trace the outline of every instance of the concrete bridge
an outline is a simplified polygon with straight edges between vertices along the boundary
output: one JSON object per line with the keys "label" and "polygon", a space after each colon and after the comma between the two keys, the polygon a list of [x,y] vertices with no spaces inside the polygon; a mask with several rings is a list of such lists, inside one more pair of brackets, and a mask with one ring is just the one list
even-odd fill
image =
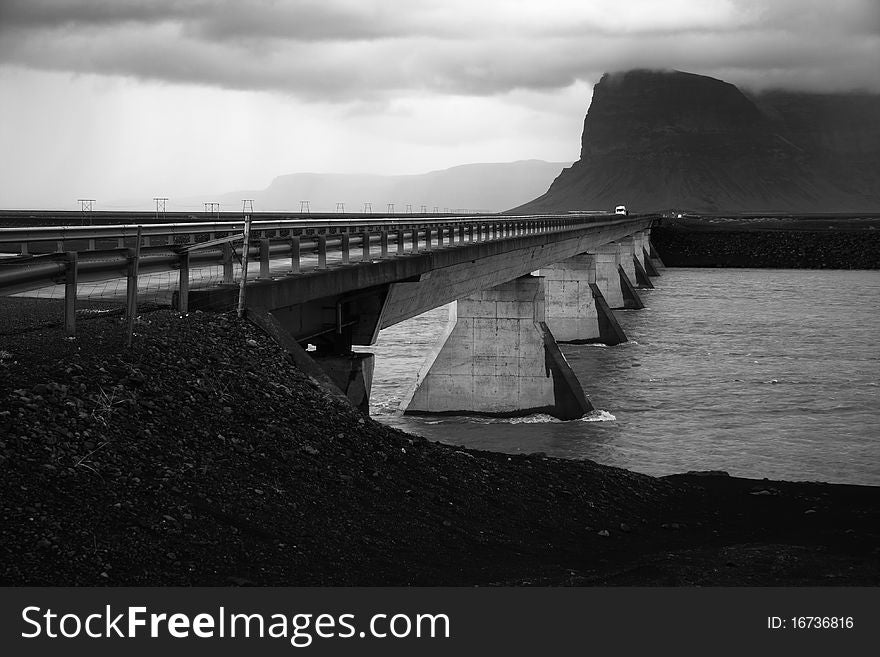
{"label": "concrete bridge", "polygon": [[[367,412],[374,355],[353,350],[355,346],[374,344],[380,330],[455,300],[447,330],[426,361],[405,404],[407,413],[518,415],[544,412],[563,419],[574,419],[592,410],[583,389],[559,349],[557,342],[602,342],[613,345],[626,339],[611,310],[642,307],[636,288],[649,286],[659,261],[652,261],[649,234],[655,215],[623,217],[568,214],[552,216],[506,217],[405,226],[387,226],[377,234],[355,227],[331,231],[341,250],[341,262],[326,264],[327,234],[316,236],[320,265],[314,269],[248,283],[246,298],[247,315],[266,329],[308,370],[331,381],[357,406]],[[190,308],[229,310],[239,297],[236,285],[189,291]],[[349,254],[353,246],[360,245],[362,256],[353,262]]]}

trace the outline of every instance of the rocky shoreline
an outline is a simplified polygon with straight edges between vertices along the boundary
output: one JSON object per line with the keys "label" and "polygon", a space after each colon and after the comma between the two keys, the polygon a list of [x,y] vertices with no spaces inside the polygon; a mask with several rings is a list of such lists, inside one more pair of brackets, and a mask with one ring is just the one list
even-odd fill
{"label": "rocky shoreline", "polygon": [[283,350],[255,326],[230,314],[148,312],[139,318],[131,348],[126,348],[121,320],[110,313],[81,318],[76,339],[65,339],[49,319],[61,311],[54,303],[0,298],[0,585],[877,585],[880,581],[880,487],[746,480],[709,472],[656,478],[591,462],[549,458],[540,454],[511,456],[428,442],[367,419],[297,368]]}
{"label": "rocky shoreline", "polygon": [[880,221],[875,217],[863,217],[846,219],[830,216],[809,219],[801,217],[767,218],[696,218],[680,220],[664,220],[652,229],[651,238],[666,265],[673,267],[768,268],[793,269],[880,269]]}

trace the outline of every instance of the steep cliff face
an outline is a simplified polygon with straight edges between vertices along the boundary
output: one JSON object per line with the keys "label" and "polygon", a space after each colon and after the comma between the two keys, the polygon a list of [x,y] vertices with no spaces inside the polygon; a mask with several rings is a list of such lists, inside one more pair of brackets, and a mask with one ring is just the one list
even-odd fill
{"label": "steep cliff face", "polygon": [[545,211],[610,209],[621,202],[636,211],[682,208],[697,211],[842,211],[880,208],[880,96],[797,94],[783,91],[748,97],[733,85],[711,78],[687,73],[637,70],[603,76],[594,89],[593,100],[585,119],[580,160],[560,174],[546,194],[516,210]]}

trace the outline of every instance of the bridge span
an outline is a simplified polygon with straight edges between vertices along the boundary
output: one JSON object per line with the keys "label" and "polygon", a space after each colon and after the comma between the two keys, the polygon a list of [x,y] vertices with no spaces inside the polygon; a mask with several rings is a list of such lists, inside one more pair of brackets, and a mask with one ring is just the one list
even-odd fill
{"label": "bridge span", "polygon": [[[521,415],[542,412],[564,419],[574,419],[592,410],[581,386],[559,349],[557,342],[600,342],[612,345],[627,339],[614,318],[613,309],[642,307],[636,288],[651,286],[650,275],[659,275],[648,237],[655,215],[620,216],[570,213],[563,215],[325,220],[267,220],[253,223],[247,250],[259,266],[259,277],[247,283],[244,298],[247,314],[284,346],[296,361],[321,379],[330,381],[365,413],[368,409],[374,355],[354,348],[374,344],[380,330],[453,301],[446,332],[427,358],[404,405],[406,413]],[[185,224],[0,228],[0,243],[17,243],[21,253],[0,271],[0,294],[33,288],[39,280],[67,275],[69,293],[81,281],[120,275],[132,266],[130,242],[137,227],[140,266],[148,270],[180,270],[178,305],[183,308],[227,311],[239,303],[239,286],[233,283],[231,244],[242,239],[242,221]],[[200,289],[193,275],[201,265],[223,264],[223,282]],[[27,255],[38,244],[54,244],[56,253],[39,256]],[[80,253],[71,255],[69,244],[78,239],[86,245]],[[101,240],[115,241],[116,250],[101,250]]]}
{"label": "bridge span", "polygon": [[[419,248],[400,255],[385,246],[385,257],[364,256],[359,261],[272,279],[258,280],[247,287],[247,313],[276,336],[290,339],[291,349],[313,345],[312,357],[350,399],[366,413],[373,367],[373,354],[355,351],[353,347],[374,344],[380,330],[453,301],[448,329],[427,359],[405,404],[407,413],[522,415],[543,411],[563,419],[578,418],[593,409],[558,346],[557,341],[618,343],[626,339],[611,310],[642,307],[635,287],[651,285],[648,273],[658,274],[650,256],[649,232],[655,216],[616,217],[566,216],[544,224],[538,217],[507,217],[474,225],[461,223],[429,228]],[[229,309],[239,293],[232,285],[192,291],[191,308]],[[392,237],[380,235],[375,239],[401,247],[411,237],[401,231]],[[362,245],[370,236],[360,235]]]}

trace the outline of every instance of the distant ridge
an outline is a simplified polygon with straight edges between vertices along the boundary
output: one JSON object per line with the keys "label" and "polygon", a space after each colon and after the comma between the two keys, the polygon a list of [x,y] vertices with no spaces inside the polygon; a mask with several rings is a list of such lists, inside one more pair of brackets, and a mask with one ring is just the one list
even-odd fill
{"label": "distant ridge", "polygon": [[301,200],[308,200],[311,212],[333,212],[341,202],[347,212],[361,212],[365,203],[371,203],[372,213],[385,213],[390,202],[398,213],[406,212],[409,204],[414,212],[419,212],[423,205],[430,213],[434,208],[478,212],[498,212],[527,201],[541,193],[569,162],[548,162],[540,160],[523,160],[514,162],[467,164],[422,174],[400,175],[297,173],[279,176],[264,190],[231,192],[209,200],[219,201],[224,208],[241,207],[241,198],[253,198],[255,210],[299,212]]}
{"label": "distant ridge", "polygon": [[835,212],[880,210],[880,94],[821,94],[778,91],[747,95],[733,85],[713,78],[677,71],[636,70],[604,75],[596,85],[583,127],[581,158],[563,171],[543,195],[514,209],[519,212],[562,211],[581,209],[610,209],[620,203],[635,211],[663,210],[673,208],[706,212]]}

